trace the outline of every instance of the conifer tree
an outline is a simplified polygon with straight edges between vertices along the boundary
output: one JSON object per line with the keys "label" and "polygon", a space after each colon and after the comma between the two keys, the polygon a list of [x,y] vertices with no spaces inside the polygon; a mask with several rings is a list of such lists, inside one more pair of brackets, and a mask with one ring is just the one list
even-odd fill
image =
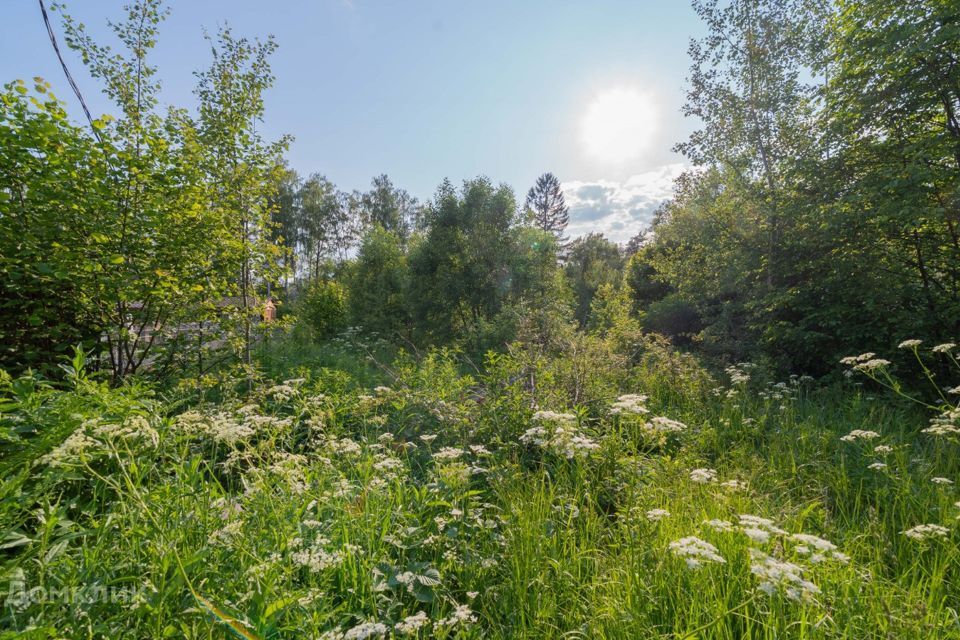
{"label": "conifer tree", "polygon": [[569,221],[569,209],[566,203],[559,179],[553,174],[548,172],[540,176],[533,187],[528,192],[525,203],[525,208],[530,214],[536,227],[545,231],[555,234],[561,242],[565,241],[563,233]]}

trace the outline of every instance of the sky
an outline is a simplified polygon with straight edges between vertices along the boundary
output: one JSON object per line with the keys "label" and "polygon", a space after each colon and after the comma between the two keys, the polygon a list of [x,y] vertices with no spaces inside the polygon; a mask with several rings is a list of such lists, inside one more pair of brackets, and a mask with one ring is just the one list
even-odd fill
{"label": "sky", "polygon": [[[366,189],[372,176],[383,173],[421,200],[429,199],[444,177],[456,182],[482,175],[514,187],[519,202],[539,174],[550,170],[561,179],[571,211],[570,236],[599,232],[621,243],[645,228],[655,207],[671,194],[672,181],[684,168],[684,159],[670,150],[697,125],[682,116],[689,39],[704,32],[687,0],[407,0],[170,0],[171,14],[162,26],[154,60],[163,84],[162,103],[193,107],[194,71],[206,67],[211,57],[202,32],[227,24],[239,35],[276,38],[279,48],[272,61],[277,81],[266,96],[266,116],[261,130],[269,140],[289,133],[294,139],[287,156],[291,166],[303,175],[319,171],[345,190]],[[52,51],[36,0],[0,0],[0,82],[43,76],[78,119],[81,113]],[[121,17],[121,0],[73,0],[68,8],[100,42],[113,43],[105,21]],[[113,112],[77,55],[67,51],[67,62],[94,114]],[[52,15],[63,47],[57,14]]]}

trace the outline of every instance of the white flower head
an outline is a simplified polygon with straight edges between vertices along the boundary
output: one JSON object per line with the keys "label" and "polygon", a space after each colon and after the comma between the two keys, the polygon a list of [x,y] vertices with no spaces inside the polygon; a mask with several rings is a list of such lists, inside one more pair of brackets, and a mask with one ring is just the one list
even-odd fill
{"label": "white flower head", "polygon": [[705,562],[719,563],[722,564],[726,563],[725,559],[720,555],[718,549],[711,544],[697,537],[691,536],[671,542],[669,546],[675,555],[684,559],[688,567],[692,569],[698,568]]}
{"label": "white flower head", "polygon": [[717,478],[717,473],[715,470],[708,468],[699,468],[691,470],[690,474],[690,479],[694,482],[702,484],[713,483]]}

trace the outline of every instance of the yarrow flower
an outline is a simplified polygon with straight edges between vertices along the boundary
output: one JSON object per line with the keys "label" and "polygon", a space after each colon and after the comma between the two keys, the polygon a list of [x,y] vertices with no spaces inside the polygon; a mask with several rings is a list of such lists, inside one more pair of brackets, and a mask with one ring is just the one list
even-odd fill
{"label": "yarrow flower", "polygon": [[465,453],[461,449],[450,447],[443,447],[432,455],[435,460],[455,460],[461,457]]}
{"label": "yarrow flower", "polygon": [[591,439],[580,432],[575,423],[576,417],[570,414],[557,414],[553,412],[537,412],[533,418],[547,422],[547,426],[535,426],[527,430],[519,439],[524,444],[537,446],[569,459],[586,457],[592,452],[599,449],[599,445]]}
{"label": "yarrow flower", "polygon": [[956,343],[949,342],[949,343],[938,344],[931,349],[932,352],[937,353],[949,353],[957,346]]}
{"label": "yarrow flower", "polygon": [[839,439],[842,441],[847,442],[854,442],[858,440],[871,440],[880,437],[880,434],[874,431],[856,429]]}
{"label": "yarrow flower", "polygon": [[879,445],[874,447],[873,451],[878,454],[885,454],[890,453],[894,450],[891,446],[885,445]]}
{"label": "yarrow flower", "polygon": [[808,599],[821,591],[816,585],[803,577],[801,567],[795,564],[780,560],[755,549],[750,549],[751,565],[751,572],[760,579],[759,589],[768,595],[773,595],[778,592],[783,592],[789,599],[796,600]]}
{"label": "yarrow flower", "polygon": [[473,613],[469,605],[464,604],[462,605],[457,605],[449,617],[437,622],[437,626],[446,626],[451,627],[456,625],[473,623],[477,621],[477,617]]}
{"label": "yarrow flower", "polygon": [[648,409],[644,406],[648,398],[646,395],[638,394],[626,394],[618,397],[616,402],[611,405],[610,413],[614,415],[627,414],[638,414],[640,415],[648,413]]}
{"label": "yarrow flower", "polygon": [[396,624],[394,629],[401,635],[416,635],[421,628],[427,625],[430,621],[425,612],[421,611],[414,615],[405,617],[403,621]]}
{"label": "yarrow flower", "polygon": [[922,340],[916,339],[910,339],[902,341],[898,346],[898,349],[912,349],[917,347],[922,344]]}
{"label": "yarrow flower", "polygon": [[871,470],[880,471],[886,469],[888,465],[883,462],[877,461],[870,464],[867,468]]}
{"label": "yarrow flower", "polygon": [[664,509],[660,509],[656,509],[648,510],[645,515],[647,519],[653,522],[657,522],[662,519],[671,516],[670,512]]}
{"label": "yarrow flower", "polygon": [[697,537],[691,536],[671,542],[669,546],[674,554],[684,559],[689,569],[695,569],[700,567],[705,562],[710,562],[724,564],[726,563],[725,559],[719,555],[718,549],[711,544]]}
{"label": "yarrow flower", "polygon": [[677,433],[686,430],[686,425],[678,421],[659,416],[657,417],[653,417],[649,422],[650,427],[655,431],[662,433]]}
{"label": "yarrow flower", "polygon": [[731,531],[734,529],[734,525],[730,522],[726,520],[718,519],[713,519],[703,522],[716,531],[721,532]]}
{"label": "yarrow flower", "polygon": [[941,538],[946,537],[949,532],[948,528],[935,524],[920,524],[900,533],[912,539],[920,541],[939,537]]}
{"label": "yarrow flower", "polygon": [[343,640],[366,640],[366,639],[385,635],[388,630],[384,624],[377,622],[365,622],[351,628],[343,636]]}
{"label": "yarrow flower", "polygon": [[694,482],[702,484],[712,483],[712,482],[716,481],[717,473],[715,470],[707,468],[699,468],[691,470],[689,478]]}
{"label": "yarrow flower", "polygon": [[955,483],[951,480],[944,477],[935,477],[930,480],[935,484],[942,485],[951,485]]}
{"label": "yarrow flower", "polygon": [[732,479],[727,481],[721,482],[719,486],[723,488],[728,489],[735,491],[740,490],[745,490],[749,487],[747,484],[736,479]]}

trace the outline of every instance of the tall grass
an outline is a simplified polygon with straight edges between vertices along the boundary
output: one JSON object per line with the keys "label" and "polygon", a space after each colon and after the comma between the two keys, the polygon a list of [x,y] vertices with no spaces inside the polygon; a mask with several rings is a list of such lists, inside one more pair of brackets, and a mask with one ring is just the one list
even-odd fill
{"label": "tall grass", "polygon": [[[921,433],[931,416],[927,409],[851,382],[821,388],[798,379],[776,386],[753,379],[723,383],[686,358],[652,345],[633,363],[611,371],[599,361],[573,362],[575,355],[529,358],[521,350],[492,358],[483,374],[463,375],[453,353],[434,353],[422,360],[402,359],[383,367],[342,347],[311,350],[280,344],[264,367],[281,380],[289,349],[293,381],[263,381],[249,394],[228,388],[161,401],[142,388],[113,389],[82,379],[67,391],[4,380],[3,424],[14,437],[4,445],[4,479],[0,511],[3,599],[0,637],[55,638],[367,637],[510,638],[960,638],[960,537],[956,486],[933,478],[960,479],[956,443]],[[683,553],[681,541],[693,536],[715,548],[718,560]],[[650,427],[652,415],[680,421],[686,428],[661,433]],[[610,412],[618,394],[647,394],[620,414]],[[945,528],[919,537],[903,533],[925,523]],[[791,570],[807,585],[791,592]],[[879,434],[841,440],[855,429]]]}

